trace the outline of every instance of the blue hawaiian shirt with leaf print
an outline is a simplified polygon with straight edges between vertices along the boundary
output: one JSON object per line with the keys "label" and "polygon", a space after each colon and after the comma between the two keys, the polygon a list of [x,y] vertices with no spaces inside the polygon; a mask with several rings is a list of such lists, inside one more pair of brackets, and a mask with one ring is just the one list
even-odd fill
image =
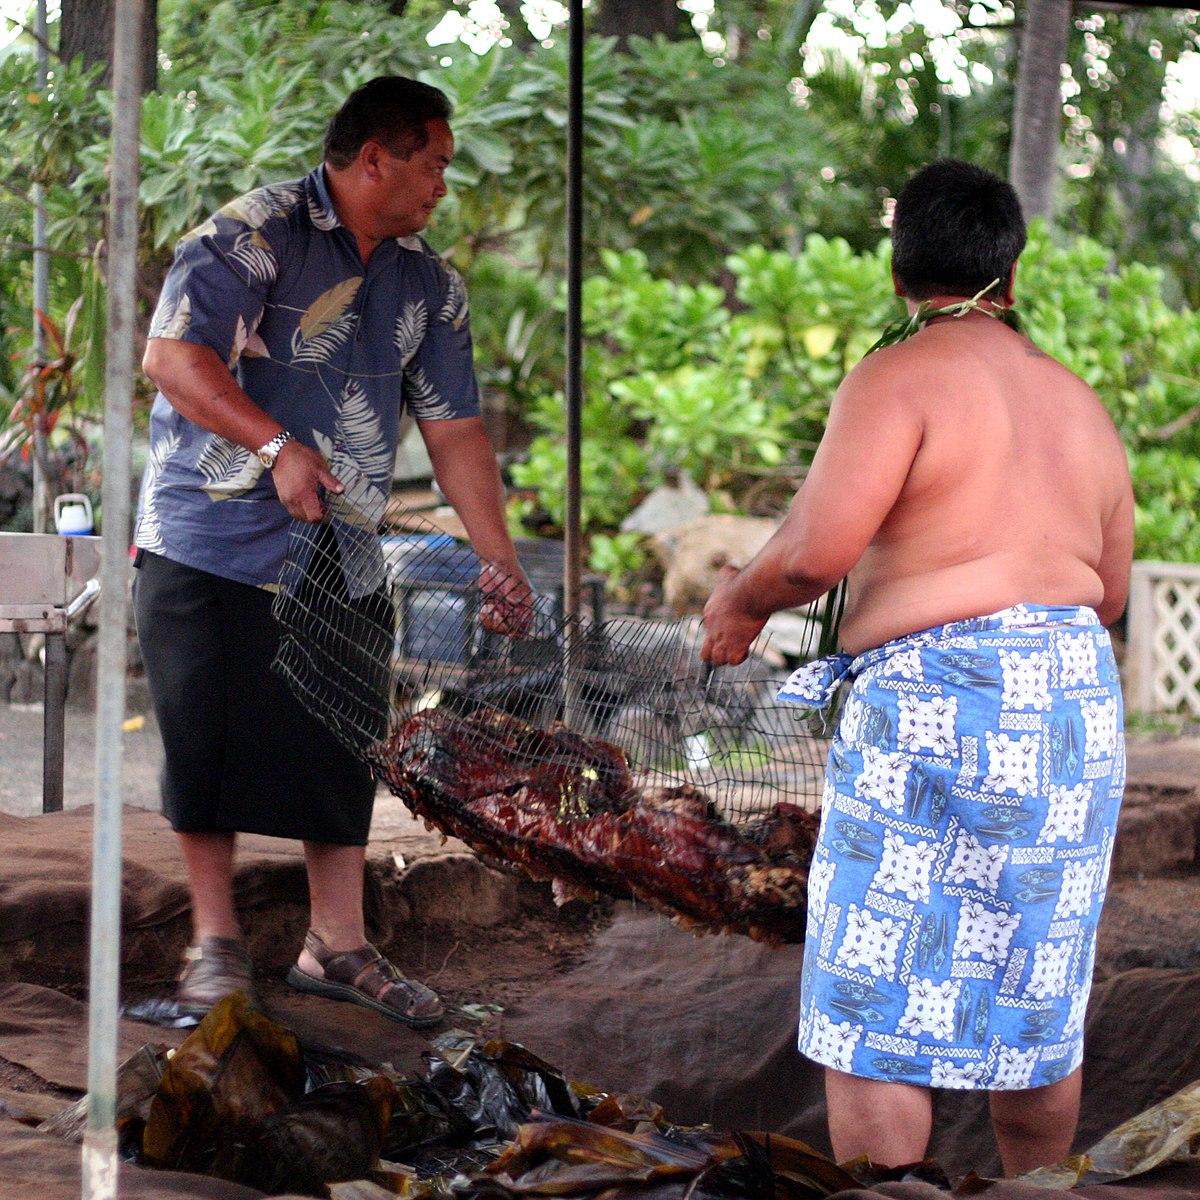
{"label": "blue hawaiian shirt with leaf print", "polygon": [[[384,241],[363,265],[355,238],[336,216],[321,165],[303,179],[264,187],[234,200],[179,242],[148,336],[210,346],[227,364],[245,393],[299,440],[323,453],[337,478],[374,494],[381,514],[390,486],[402,408],[421,421],[475,416],[480,412],[465,288],[459,275],[419,237]],[[150,452],[141,492],[134,544],[188,566],[251,585],[274,585],[279,577],[291,521],[256,454],[187,420],[159,393],[151,411]]]}

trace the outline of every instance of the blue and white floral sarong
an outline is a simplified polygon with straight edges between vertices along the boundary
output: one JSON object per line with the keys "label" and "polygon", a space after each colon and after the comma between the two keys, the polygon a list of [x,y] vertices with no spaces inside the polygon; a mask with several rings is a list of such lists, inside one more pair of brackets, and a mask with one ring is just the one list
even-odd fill
{"label": "blue and white floral sarong", "polygon": [[816,1062],[861,1077],[948,1088],[1010,1090],[1042,1086],[1060,1080],[1080,1065],[1096,938],[1125,778],[1122,698],[1108,635],[1091,608],[1021,606],[905,636],[855,657],[840,655],[801,667],[778,694],[781,701],[825,707],[842,679],[853,678],[829,755],[819,839],[810,872],[808,921],[801,994],[799,1049]]}

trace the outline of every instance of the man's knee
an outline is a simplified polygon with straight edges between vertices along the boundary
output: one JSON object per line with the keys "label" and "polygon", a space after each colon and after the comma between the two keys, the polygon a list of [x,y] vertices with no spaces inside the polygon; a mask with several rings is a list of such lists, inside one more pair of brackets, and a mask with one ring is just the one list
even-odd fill
{"label": "man's knee", "polygon": [[1073,1080],[1065,1080],[1058,1084],[1040,1088],[1016,1091],[992,1092],[989,1097],[992,1120],[997,1132],[1015,1139],[1042,1139],[1074,1126],[1078,1118],[1079,1094]]}

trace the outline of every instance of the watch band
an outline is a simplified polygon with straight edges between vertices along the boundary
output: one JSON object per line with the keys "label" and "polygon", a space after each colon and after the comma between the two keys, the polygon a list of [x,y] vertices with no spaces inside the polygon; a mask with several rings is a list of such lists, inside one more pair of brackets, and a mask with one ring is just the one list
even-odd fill
{"label": "watch band", "polygon": [[283,430],[257,451],[257,456],[267,470],[273,469],[278,456],[284,445],[293,438],[289,431]]}

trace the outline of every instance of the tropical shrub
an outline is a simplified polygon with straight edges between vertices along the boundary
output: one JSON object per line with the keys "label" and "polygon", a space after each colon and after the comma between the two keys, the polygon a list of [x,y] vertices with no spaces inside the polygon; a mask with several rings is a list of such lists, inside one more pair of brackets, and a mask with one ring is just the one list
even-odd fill
{"label": "tropical shrub", "polygon": [[[584,283],[585,330],[590,340],[585,372],[583,510],[586,529],[609,533],[647,491],[685,469],[718,500],[737,508],[763,477],[801,478],[822,432],[836,385],[900,310],[891,287],[888,246],[858,255],[843,241],[813,234],[796,256],[754,245],[727,260],[737,310],[727,305],[720,289],[654,276],[642,252],[603,253],[604,272]],[[1018,312],[1030,337],[1096,388],[1128,447],[1137,503],[1137,555],[1146,558],[1200,560],[1200,312],[1170,308],[1163,299],[1163,272],[1138,263],[1116,265],[1109,250],[1085,238],[1057,244],[1036,222],[1018,273]],[[513,467],[514,481],[538,492],[538,504],[525,503],[521,516],[561,524],[564,469],[562,397],[549,393],[534,403],[528,418],[539,431],[526,462]]]}

